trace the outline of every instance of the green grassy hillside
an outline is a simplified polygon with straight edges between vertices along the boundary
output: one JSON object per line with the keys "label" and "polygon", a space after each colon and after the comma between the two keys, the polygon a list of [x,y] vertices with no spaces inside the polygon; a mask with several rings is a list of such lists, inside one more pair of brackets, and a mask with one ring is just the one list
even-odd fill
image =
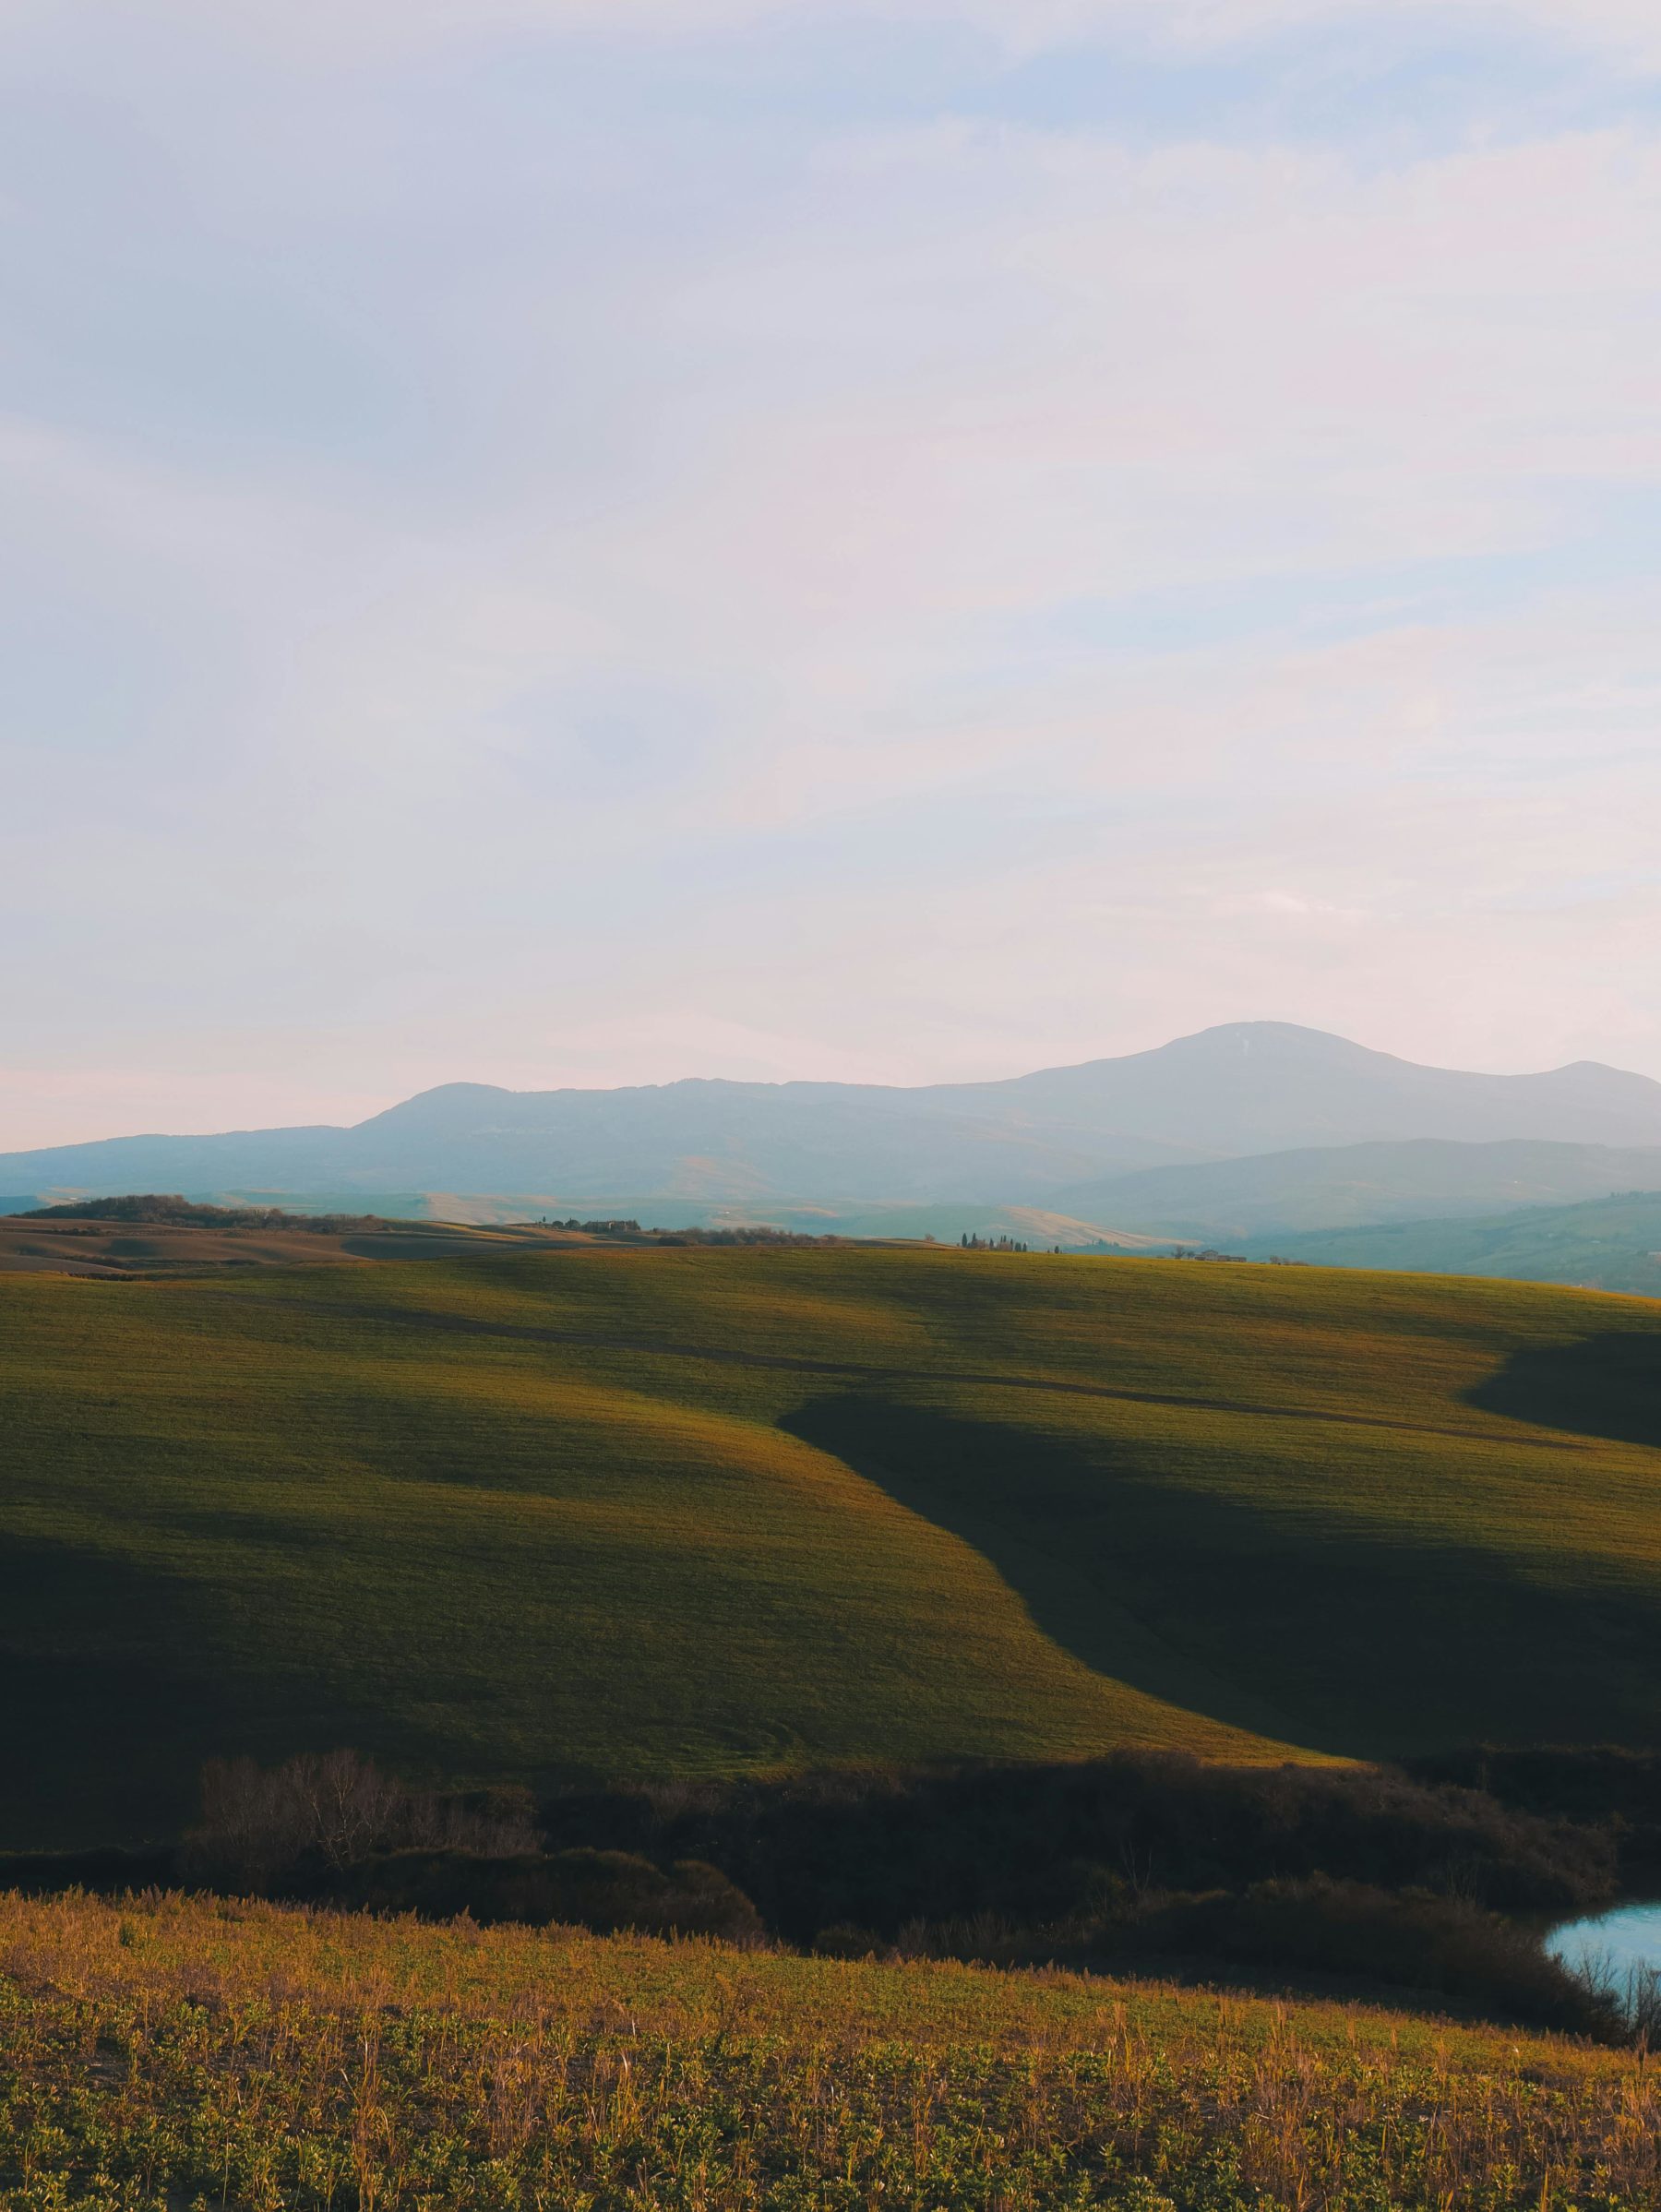
{"label": "green grassy hillside", "polygon": [[267,1272],[211,1281],[0,1280],[0,1761],[7,1845],[151,1833],[181,1816],[203,1756],[355,1743],[412,1776],[457,1780],[716,1772],[873,1759],[1080,1754],[1119,1743],[1177,1743],[1211,1755],[1367,1754],[1479,1738],[1661,1740],[1661,1308],[1538,1288],[1199,1263],[868,1249],[589,1249],[564,1253]]}
{"label": "green grassy hillside", "polygon": [[206,2204],[297,2211],[582,2208],[596,2212],[852,2212],[886,2206],[950,2212],[1262,2212],[1282,2206],[1384,2212],[1652,2211],[1661,2201],[1657,2073],[1646,2056],[1333,2004],[1284,2003],[1138,1984],[930,1964],[850,1963],[557,1931],[429,1926],[154,1895],[141,1899],[0,1899],[0,2198],[16,2207],[160,2207]]}

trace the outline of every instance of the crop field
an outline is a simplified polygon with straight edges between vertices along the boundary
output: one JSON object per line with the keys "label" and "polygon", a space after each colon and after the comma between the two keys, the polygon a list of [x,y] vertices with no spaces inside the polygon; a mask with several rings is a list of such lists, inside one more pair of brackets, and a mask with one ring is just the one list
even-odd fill
{"label": "crop field", "polygon": [[1644,2057],[1337,2005],[1307,2004],[935,1964],[843,1963],[651,1940],[333,1917],[279,1907],[150,1896],[116,1902],[0,1899],[0,2199],[18,2212],[166,2212],[199,2203],[262,2212],[426,2212],[471,2206],[503,2212],[823,2212],[892,2206],[916,2212],[1266,2212],[1270,2206],[1607,2212],[1661,2205],[1661,2108],[1654,2065]]}
{"label": "crop field", "polygon": [[1538,1286],[1235,1265],[874,1248],[723,1249],[591,1247],[125,1283],[18,1273],[0,1283],[0,1844],[82,1844],[164,1833],[187,1816],[203,1758],[354,1744],[412,1778],[458,1783],[735,1773],[903,1759],[1062,1757],[1155,1743],[1241,1760],[1381,1754],[1475,1740],[1661,1742],[1661,1307]]}

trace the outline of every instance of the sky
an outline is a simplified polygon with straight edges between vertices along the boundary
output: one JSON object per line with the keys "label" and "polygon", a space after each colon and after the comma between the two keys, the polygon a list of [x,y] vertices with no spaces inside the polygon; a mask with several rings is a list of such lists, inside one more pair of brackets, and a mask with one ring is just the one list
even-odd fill
{"label": "sky", "polygon": [[1302,1021],[1422,1061],[1515,1071],[1591,1057],[1661,1076],[1661,15],[1643,0],[0,0],[0,1150],[126,1132],[350,1120],[450,1079],[539,1088],[717,1075],[906,1082],[996,1076],[1145,1047],[1225,1020]]}

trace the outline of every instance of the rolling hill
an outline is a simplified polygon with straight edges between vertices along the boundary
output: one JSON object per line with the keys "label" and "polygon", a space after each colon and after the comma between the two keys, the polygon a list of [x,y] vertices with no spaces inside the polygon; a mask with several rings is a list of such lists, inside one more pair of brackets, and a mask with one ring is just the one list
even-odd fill
{"label": "rolling hill", "polygon": [[336,1228],[305,1219],[245,1225],[228,1214],[219,1220],[186,1223],[165,1219],[55,1219],[29,1216],[0,1218],[0,1273],[33,1273],[124,1280],[142,1277],[196,1275],[279,1266],[468,1257],[477,1252],[549,1249],[592,1240],[580,1235],[525,1226],[504,1229],[439,1222],[364,1222]]}
{"label": "rolling hill", "polygon": [[693,1080],[656,1087],[519,1094],[478,1083],[448,1083],[348,1129],[302,1128],[195,1137],[137,1136],[0,1155],[0,1189],[23,1193],[179,1190],[190,1193],[382,1193],[527,1194],[526,1210],[645,1212],[655,1202],[706,1207],[890,1202],[1044,1207],[1099,1221],[1097,1203],[1078,1203],[1078,1190],[1141,1169],[1248,1154],[1417,1140],[1661,1147],[1661,1083],[1588,1062],[1535,1075],[1500,1076],[1425,1068],[1294,1024],[1229,1024],[1141,1053],[992,1082],[902,1088],[812,1082],[773,1084]]}
{"label": "rolling hill", "polygon": [[1433,1220],[1274,1238],[1277,1252],[1317,1265],[1563,1284],[1661,1298],[1661,1192],[1639,1191],[1608,1196],[1578,1205],[1523,1209],[1488,1219]]}
{"label": "rolling hill", "polygon": [[177,1822],[204,1756],[356,1744],[412,1776],[460,1781],[727,1773],[890,1759],[1071,1756],[1118,1744],[1172,1744],[1230,1758],[1371,1754],[1482,1739],[1661,1742],[1661,1311],[1639,1303],[1537,1288],[1241,1266],[875,1249],[590,1248],[499,1254],[479,1245],[464,1257],[127,1283],[26,1274],[0,1279],[0,1760],[8,1781],[0,1845],[129,1838]]}

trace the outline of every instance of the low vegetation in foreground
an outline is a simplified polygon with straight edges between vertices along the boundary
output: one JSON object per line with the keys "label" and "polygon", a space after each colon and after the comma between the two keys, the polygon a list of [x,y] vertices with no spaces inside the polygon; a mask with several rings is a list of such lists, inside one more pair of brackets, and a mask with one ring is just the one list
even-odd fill
{"label": "low vegetation in foreground", "polygon": [[1281,2206],[1350,2212],[1633,2212],[1661,2205],[1661,2080],[1647,2057],[1334,2004],[1297,2004],[1049,1973],[801,1958],[720,1944],[346,1917],[291,1907],[153,1895],[114,1901],[0,1898],[0,2200],[13,2212],[171,2212],[200,2204],[272,2212],[839,2212],[902,2206],[909,2212],[1264,2212]]}

